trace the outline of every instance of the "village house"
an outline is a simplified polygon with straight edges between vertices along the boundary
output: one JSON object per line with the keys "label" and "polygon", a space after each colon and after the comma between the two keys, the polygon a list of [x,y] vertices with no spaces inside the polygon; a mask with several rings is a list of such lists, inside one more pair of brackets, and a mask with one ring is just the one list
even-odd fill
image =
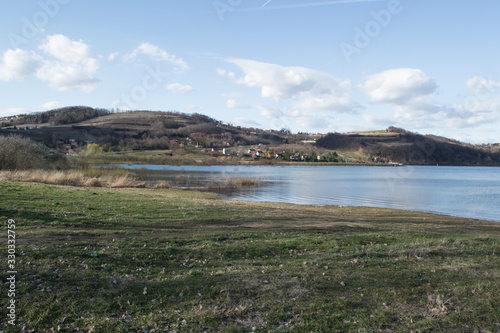
{"label": "village house", "polygon": [[67,153],[66,154],[67,156],[76,157],[77,155],[77,151],[73,149],[69,149]]}

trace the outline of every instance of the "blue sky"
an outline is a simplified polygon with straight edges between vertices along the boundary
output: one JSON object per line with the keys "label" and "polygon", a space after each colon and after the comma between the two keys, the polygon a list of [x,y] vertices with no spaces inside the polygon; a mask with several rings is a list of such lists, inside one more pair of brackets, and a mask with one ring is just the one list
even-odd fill
{"label": "blue sky", "polygon": [[188,1],[174,0],[138,1],[52,0],[26,1],[3,1],[0,19],[0,115],[5,116],[72,105],[85,105],[102,108],[176,111],[205,114],[231,124],[275,129],[288,128],[295,132],[323,133],[378,129],[397,126],[425,134],[437,134],[472,143],[500,142],[500,63],[499,22],[500,2],[493,0],[466,1],[462,0],[316,1],[294,0],[208,0]]}

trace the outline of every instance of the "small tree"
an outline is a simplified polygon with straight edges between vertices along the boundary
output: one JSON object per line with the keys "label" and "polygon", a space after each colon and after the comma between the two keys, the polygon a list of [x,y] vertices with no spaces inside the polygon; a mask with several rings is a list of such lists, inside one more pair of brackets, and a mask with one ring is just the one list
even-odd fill
{"label": "small tree", "polygon": [[97,144],[93,143],[87,145],[86,148],[87,153],[90,154],[102,153],[103,150],[104,149]]}

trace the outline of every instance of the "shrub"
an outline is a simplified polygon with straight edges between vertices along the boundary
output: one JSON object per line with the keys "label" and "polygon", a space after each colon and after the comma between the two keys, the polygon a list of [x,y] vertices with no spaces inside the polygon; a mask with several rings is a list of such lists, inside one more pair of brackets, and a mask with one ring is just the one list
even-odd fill
{"label": "shrub", "polygon": [[43,168],[47,166],[47,162],[43,158],[46,154],[47,148],[41,144],[33,141],[31,139],[15,135],[6,136],[0,137],[0,170],[21,170]]}

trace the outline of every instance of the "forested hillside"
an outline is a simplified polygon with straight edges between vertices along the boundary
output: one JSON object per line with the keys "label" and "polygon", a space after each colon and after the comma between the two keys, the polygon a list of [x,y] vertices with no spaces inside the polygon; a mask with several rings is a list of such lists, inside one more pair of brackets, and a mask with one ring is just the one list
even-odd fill
{"label": "forested hillside", "polygon": [[472,165],[500,165],[500,153],[474,146],[460,143],[459,142],[436,136],[426,136],[401,130],[397,130],[390,135],[368,136],[356,134],[352,135],[335,133],[326,135],[317,141],[317,145],[322,148],[346,151],[357,151],[374,159],[382,159],[407,164]]}

